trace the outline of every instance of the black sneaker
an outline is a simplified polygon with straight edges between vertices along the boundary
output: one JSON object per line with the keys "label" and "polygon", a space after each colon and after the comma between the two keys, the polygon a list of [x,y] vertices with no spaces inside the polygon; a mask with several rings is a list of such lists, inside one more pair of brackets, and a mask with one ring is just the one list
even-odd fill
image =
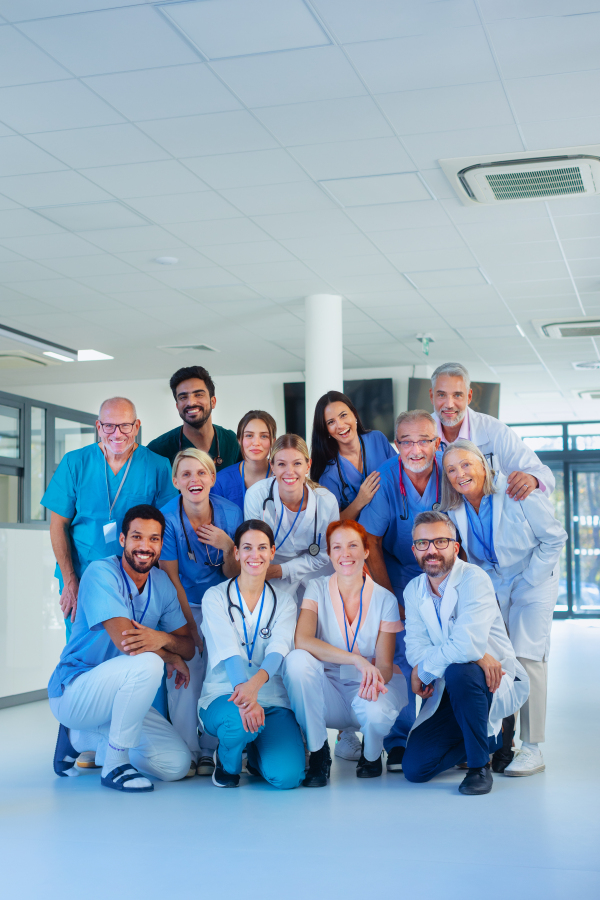
{"label": "black sneaker", "polygon": [[475,768],[469,768],[468,772],[459,787],[459,792],[465,795],[474,795],[487,794],[492,790],[493,778],[489,762],[486,766]]}
{"label": "black sneaker", "polygon": [[381,753],[375,761],[368,761],[364,755],[364,745],[361,754],[361,756],[357,764],[356,771],[357,778],[372,778],[381,776],[383,771],[382,758]]}
{"label": "black sneaker", "polygon": [[393,747],[388,753],[387,756],[386,768],[388,772],[403,772],[402,766],[403,758],[406,748],[402,746]]}
{"label": "black sneaker", "polygon": [[327,739],[320,750],[310,753],[309,764],[308,770],[305,778],[302,783],[304,787],[321,787],[326,786],[330,775],[331,761],[331,755]]}
{"label": "black sneaker", "polygon": [[229,774],[222,766],[218,756],[218,753],[215,749],[214,756],[214,770],[212,774],[212,781],[215,786],[223,788],[233,788],[239,786],[240,777],[239,774]]}

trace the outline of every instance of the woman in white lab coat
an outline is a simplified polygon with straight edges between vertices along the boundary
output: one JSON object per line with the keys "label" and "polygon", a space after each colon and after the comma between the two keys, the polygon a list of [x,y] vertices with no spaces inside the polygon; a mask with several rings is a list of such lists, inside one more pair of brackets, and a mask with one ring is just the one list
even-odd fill
{"label": "woman in white lab coat", "polygon": [[530,680],[530,697],[521,710],[521,751],[504,770],[501,758],[495,768],[509,775],[532,775],[546,768],[539,744],[545,740],[547,669],[553,611],[558,595],[559,557],[568,536],[556,519],[551,503],[541,491],[535,490],[523,500],[515,502],[506,494],[506,476],[491,471],[484,455],[472,442],[461,439],[447,446],[443,458],[442,507],[457,526],[469,562],[481,566],[491,577],[506,626],[518,659],[526,670]]}
{"label": "woman in white lab coat", "polygon": [[201,727],[219,741],[219,749],[214,754],[213,783],[219,787],[238,787],[244,749],[248,755],[247,769],[250,774],[261,777],[276,788],[285,789],[297,787],[304,776],[305,756],[301,733],[291,710],[280,672],[282,660],[292,648],[297,613],[295,599],[280,586],[273,587],[265,579],[274,554],[274,538],[270,526],[259,520],[249,520],[239,526],[234,537],[234,553],[241,570],[238,577],[210,588],[203,596],[203,631],[208,654],[207,669],[198,706]]}
{"label": "woman in white lab coat", "polygon": [[312,483],[308,478],[311,461],[305,441],[297,435],[286,434],[276,439],[271,452],[271,468],[274,476],[255,483],[246,492],[244,507],[244,519],[261,519],[270,525],[274,534],[276,548],[273,563],[269,568],[268,577],[275,584],[280,583],[301,602],[300,587],[316,576],[332,572],[326,548],[326,531],[329,524],[340,517],[336,499],[330,491]]}
{"label": "woman in white lab coat", "polygon": [[359,523],[349,519],[329,524],[326,534],[328,552],[336,573],[312,580],[307,587],[296,629],[295,648],[284,660],[283,678],[294,713],[305,734],[310,754],[309,768],[303,784],[309,788],[327,785],[331,761],[326,728],[359,728],[363,735],[362,753],[357,764],[357,776],[365,778],[381,776],[383,742],[401,710],[408,703],[406,683],[403,675],[393,670],[396,633],[402,630],[397,600],[391,592],[373,582],[366,572],[365,563],[369,553],[367,533]]}

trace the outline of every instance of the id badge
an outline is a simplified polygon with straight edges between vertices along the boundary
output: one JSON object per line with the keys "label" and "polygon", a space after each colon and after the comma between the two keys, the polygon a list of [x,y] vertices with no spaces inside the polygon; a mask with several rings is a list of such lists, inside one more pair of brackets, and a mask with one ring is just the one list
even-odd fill
{"label": "id badge", "polygon": [[111,521],[103,526],[103,531],[104,535],[105,543],[108,544],[117,540],[117,525],[116,521]]}

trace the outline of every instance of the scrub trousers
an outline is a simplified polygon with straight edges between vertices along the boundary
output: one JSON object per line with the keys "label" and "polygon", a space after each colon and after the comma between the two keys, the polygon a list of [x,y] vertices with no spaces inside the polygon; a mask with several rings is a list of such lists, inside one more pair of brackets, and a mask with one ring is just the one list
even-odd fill
{"label": "scrub trousers", "polygon": [[396,646],[394,658],[394,664],[399,667],[406,681],[408,696],[408,702],[401,711],[389,733],[384,740],[384,749],[388,752],[395,747],[406,747],[409,733],[416,720],[416,696],[411,689],[411,681],[412,667],[408,662],[405,655],[405,630],[396,634]]}
{"label": "scrub trousers", "polygon": [[327,727],[342,730],[348,727],[358,729],[362,732],[364,740],[364,754],[367,760],[374,761],[380,757],[384,740],[400,711],[407,704],[407,692],[404,676],[396,673],[387,685],[388,693],[379,695],[377,701],[364,700],[358,696],[359,682],[342,682],[334,672],[326,671],[324,664],[305,650],[295,649],[285,657],[283,664],[283,680],[296,718],[306,737],[308,748],[311,752],[319,750],[327,739]]}
{"label": "scrub trousers", "polygon": [[487,688],[485,674],[476,663],[450,664],[445,673],[445,686],[440,703],[434,714],[414,729],[410,735],[402,762],[404,775],[408,781],[419,783],[426,782],[442,772],[466,761],[471,768],[482,767],[489,762],[489,754],[501,745],[501,732],[499,744],[494,737],[488,738],[488,721],[493,695]]}
{"label": "scrub trousers", "polygon": [[[197,764],[201,756],[212,756],[219,743],[212,735],[204,733],[199,737],[198,732],[198,703],[206,673],[208,656],[206,647],[201,655],[197,647],[194,656],[187,664],[190,674],[190,681],[187,688],[175,689],[175,677],[166,680],[169,716],[172,724],[179,735],[183,738],[191,753],[193,762]],[[201,636],[202,615],[201,606],[189,604],[191,611]]]}
{"label": "scrub trousers", "polygon": [[163,677],[163,660],[156,654],[148,652],[133,657],[122,655],[102,663],[74,679],[65,689],[61,697],[49,699],[51,710],[57,720],[71,730],[71,741],[96,752],[96,762],[103,766],[108,740],[116,747],[129,749],[130,763],[140,771],[164,781],[174,781],[183,778],[188,772],[191,760],[188,748],[172,726],[151,705]]}
{"label": "scrub trousers", "polygon": [[239,710],[226,694],[214,699],[207,708],[199,710],[205,730],[218,739],[220,763],[229,774],[238,774],[242,771],[242,751],[247,750],[248,764],[259,771],[266,782],[279,789],[292,789],[299,786],[305,775],[305,751],[299,727],[291,710],[281,707],[264,707],[265,724],[257,734],[244,731]]}

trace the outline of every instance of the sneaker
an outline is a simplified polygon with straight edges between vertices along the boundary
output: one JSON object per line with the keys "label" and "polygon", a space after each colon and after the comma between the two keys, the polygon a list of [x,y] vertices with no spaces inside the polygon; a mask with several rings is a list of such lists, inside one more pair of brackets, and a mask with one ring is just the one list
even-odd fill
{"label": "sneaker", "polygon": [[361,756],[361,743],[354,731],[348,730],[341,732],[335,745],[334,752],[336,757],[351,761],[358,761]]}
{"label": "sneaker", "polygon": [[196,773],[196,765],[192,759],[192,761],[190,765],[190,767],[188,771],[184,777],[187,778],[195,777]]}
{"label": "sneaker", "polygon": [[97,765],[95,757],[96,756],[95,751],[83,751],[78,757],[76,765],[80,768],[101,768],[101,766]]}
{"label": "sneaker", "polygon": [[200,776],[212,776],[215,768],[215,764],[212,755],[203,754],[200,757],[196,767],[196,773]]}
{"label": "sneaker", "polygon": [[362,752],[361,756],[357,764],[356,772],[357,778],[372,778],[381,776],[383,771],[382,758],[381,753],[375,761],[368,761]]}
{"label": "sneaker", "polygon": [[487,794],[492,790],[493,780],[490,764],[488,762],[484,767],[469,768],[468,772],[458,788],[459,792],[464,795],[474,795]]}
{"label": "sneaker", "polygon": [[331,757],[328,741],[326,740],[323,746],[320,750],[310,753],[309,764],[308,770],[305,778],[302,783],[304,787],[321,787],[326,786],[330,775]]}
{"label": "sneaker", "polygon": [[397,746],[392,748],[391,748],[387,755],[386,768],[388,772],[403,772],[402,766],[403,758],[406,748],[402,746]]}
{"label": "sneaker", "polygon": [[528,776],[536,774],[545,770],[545,765],[543,756],[540,750],[533,751],[528,748],[522,748],[510,764],[504,770],[504,774],[510,776]]}
{"label": "sneaker", "polygon": [[223,788],[234,788],[239,786],[240,777],[239,774],[232,774],[227,772],[222,766],[218,756],[218,751],[214,750],[214,768],[212,774],[212,781],[215,786]]}

